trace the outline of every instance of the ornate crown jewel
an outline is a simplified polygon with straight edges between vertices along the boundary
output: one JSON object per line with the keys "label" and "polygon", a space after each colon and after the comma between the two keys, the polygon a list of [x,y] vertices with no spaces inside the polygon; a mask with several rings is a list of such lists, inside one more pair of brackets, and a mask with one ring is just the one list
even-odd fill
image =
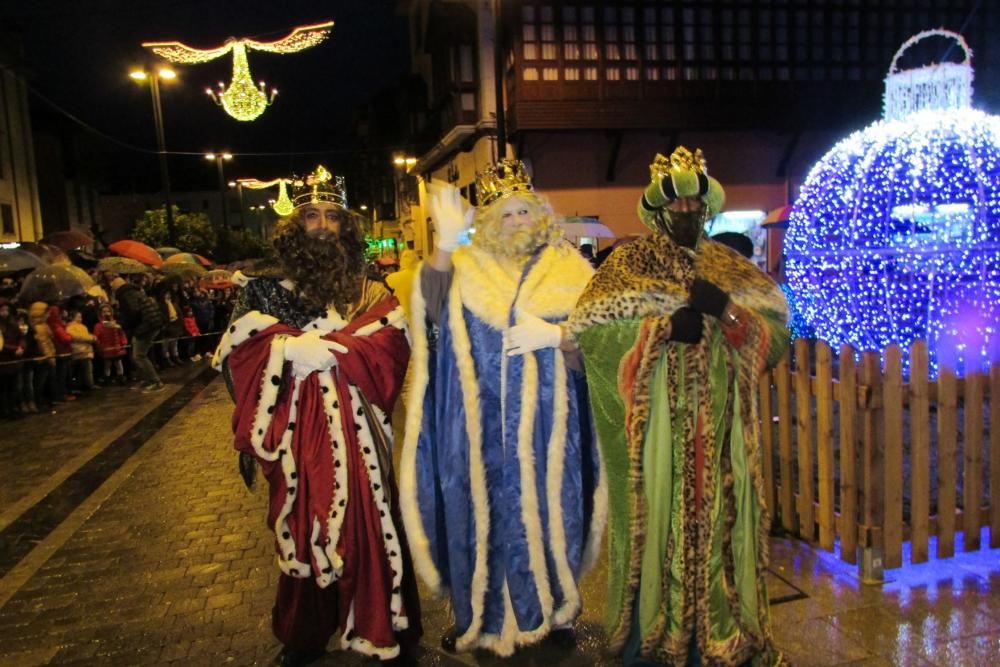
{"label": "ornate crown jewel", "polygon": [[323,202],[328,202],[336,204],[347,209],[347,197],[343,176],[333,176],[323,165],[318,165],[315,171],[302,179],[297,178],[292,181],[294,195],[292,200],[294,207]]}
{"label": "ornate crown jewel", "polygon": [[513,194],[533,191],[533,187],[523,162],[515,159],[505,159],[494,165],[487,167],[483,173],[478,175],[476,180],[478,197],[480,206],[487,206],[497,201]]}
{"label": "ornate crown jewel", "polygon": [[652,181],[657,181],[673,172],[688,171],[707,175],[707,165],[701,149],[697,148],[693,154],[684,147],[680,145],[671,155],[669,159],[658,153],[650,167],[650,173]]}

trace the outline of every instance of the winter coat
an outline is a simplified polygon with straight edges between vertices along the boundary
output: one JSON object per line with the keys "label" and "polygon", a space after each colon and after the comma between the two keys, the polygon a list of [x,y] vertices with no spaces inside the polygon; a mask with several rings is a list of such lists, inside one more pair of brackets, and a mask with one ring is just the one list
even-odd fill
{"label": "winter coat", "polygon": [[139,288],[130,284],[125,284],[117,289],[115,294],[119,304],[119,321],[131,337],[153,338],[160,330],[164,324],[160,309],[154,301]]}
{"label": "winter coat", "polygon": [[[20,366],[17,362],[25,358],[25,338],[21,330],[16,316],[12,316],[5,320],[0,322],[0,338],[3,342],[0,351],[0,376],[14,374]],[[16,352],[19,348],[23,352],[19,357]]]}
{"label": "winter coat", "polygon": [[29,320],[34,336],[35,342],[39,356],[44,359],[54,359],[56,354],[56,349],[52,331],[48,323],[48,315],[49,305],[43,302],[34,302],[29,309]]}
{"label": "winter coat", "polygon": [[189,336],[200,336],[200,331],[198,325],[194,316],[186,316],[183,320],[184,327],[186,332]]}
{"label": "winter coat", "polygon": [[94,355],[94,343],[96,339],[82,322],[71,322],[66,326],[66,330],[73,339],[71,344],[72,356],[75,359],[93,359]]}
{"label": "winter coat", "polygon": [[68,332],[62,317],[62,309],[57,304],[53,304],[48,308],[47,315],[47,322],[52,333],[57,355],[71,354],[72,350],[73,336]]}
{"label": "winter coat", "polygon": [[113,359],[125,356],[126,352],[125,347],[128,342],[127,336],[121,326],[113,320],[106,320],[99,322],[95,325],[94,333],[97,340],[97,346],[103,359]]}

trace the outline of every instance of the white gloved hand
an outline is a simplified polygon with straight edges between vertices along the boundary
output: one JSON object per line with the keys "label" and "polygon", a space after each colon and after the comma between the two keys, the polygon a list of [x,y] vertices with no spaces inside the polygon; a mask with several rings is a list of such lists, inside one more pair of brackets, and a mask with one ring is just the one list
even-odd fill
{"label": "white gloved hand", "polygon": [[504,341],[504,348],[508,356],[522,355],[538,349],[559,347],[562,341],[562,328],[558,325],[550,323],[532,314],[518,308],[516,312],[518,324],[505,332]]}
{"label": "white gloved hand", "polygon": [[463,202],[459,189],[451,185],[431,180],[427,185],[428,197],[428,213],[432,220],[437,232],[436,247],[447,252],[452,252],[458,247],[460,234],[471,226],[472,216],[463,212]]}
{"label": "white gloved hand", "polygon": [[349,349],[338,343],[322,339],[319,331],[311,331],[296,337],[289,337],[285,339],[284,351],[285,359],[292,362],[292,370],[294,375],[301,379],[316,371],[327,370],[336,364],[335,352],[347,353]]}

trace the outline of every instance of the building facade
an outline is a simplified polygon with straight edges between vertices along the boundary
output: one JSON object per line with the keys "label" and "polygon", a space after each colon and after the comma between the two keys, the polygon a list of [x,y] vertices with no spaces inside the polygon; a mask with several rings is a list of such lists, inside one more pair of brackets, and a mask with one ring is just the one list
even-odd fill
{"label": "building facade", "polygon": [[[963,31],[978,59],[977,71],[1000,75],[1000,47],[988,37],[997,29],[997,10],[971,0],[660,0],[616,2],[526,0],[517,3],[494,0],[436,1],[416,0],[409,3],[413,70],[427,82],[429,105],[413,175],[454,182],[474,199],[474,176],[496,157],[496,92],[502,90],[507,145],[504,152],[527,162],[537,188],[547,195],[558,214],[596,217],[620,236],[644,231],[635,214],[638,194],[649,178],[648,166],[656,152],[669,153],[677,145],[703,148],[710,172],[727,187],[727,209],[767,211],[791,202],[812,165],[845,134],[880,117],[883,80],[896,49],[912,34],[934,26]],[[424,221],[415,231],[417,249],[429,250],[432,233],[425,216],[413,216]],[[997,105],[997,86],[980,83],[980,104]],[[942,44],[934,44],[916,57],[941,57]]]}
{"label": "building facade", "polygon": [[25,85],[17,73],[20,52],[16,38],[8,34],[0,33],[2,44],[0,48],[0,243],[37,241],[43,234],[30,119]]}

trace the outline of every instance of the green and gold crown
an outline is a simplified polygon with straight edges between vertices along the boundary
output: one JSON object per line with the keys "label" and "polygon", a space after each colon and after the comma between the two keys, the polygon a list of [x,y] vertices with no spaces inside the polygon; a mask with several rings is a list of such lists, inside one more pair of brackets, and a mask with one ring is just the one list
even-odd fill
{"label": "green and gold crown", "polygon": [[693,154],[683,146],[679,146],[671,155],[669,159],[658,153],[650,167],[651,179],[656,182],[668,175],[683,172],[692,172],[696,174],[707,174],[707,165],[701,149],[697,148]]}
{"label": "green and gold crown", "polygon": [[318,165],[314,172],[302,179],[297,178],[292,181],[294,194],[292,199],[293,205],[297,208],[301,206],[323,202],[333,203],[347,209],[347,197],[343,176],[333,176],[323,165]]}
{"label": "green and gold crown", "polygon": [[515,159],[505,159],[487,168],[483,173],[478,175],[476,180],[479,205],[486,206],[514,194],[529,192],[534,190],[523,162]]}

